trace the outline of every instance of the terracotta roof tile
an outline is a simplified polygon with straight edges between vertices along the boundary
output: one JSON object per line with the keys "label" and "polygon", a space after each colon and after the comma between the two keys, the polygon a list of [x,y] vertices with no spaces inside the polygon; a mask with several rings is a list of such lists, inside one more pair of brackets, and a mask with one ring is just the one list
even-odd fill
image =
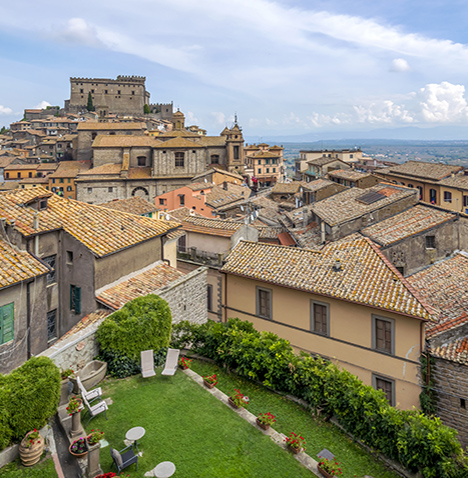
{"label": "terracotta roof tile", "polygon": [[[262,281],[341,299],[403,314],[426,320],[432,320],[430,313],[425,306],[415,295],[408,283],[368,239],[362,237],[327,245],[320,251],[242,241],[234,249],[228,257],[222,271]],[[338,272],[334,269],[337,259],[341,268]]]}
{"label": "terracotta roof tile", "polygon": [[25,280],[40,276],[49,272],[49,268],[40,261],[25,251],[18,251],[0,238],[0,289],[17,284]]}
{"label": "terracotta roof tile", "polygon": [[96,299],[110,308],[117,310],[121,308],[124,304],[138,297],[153,293],[177,279],[184,276],[184,273],[164,263],[158,263],[121,279],[115,283],[100,290],[96,291]]}
{"label": "terracotta roof tile", "polygon": [[417,161],[408,161],[406,163],[379,170],[380,173],[395,173],[417,178],[425,178],[437,181],[451,175],[452,172],[457,172],[463,169],[461,166],[448,165],[440,163],[436,163]]}
{"label": "terracotta roof tile", "polygon": [[153,147],[162,143],[154,137],[142,135],[142,136],[121,134],[122,135],[100,135],[96,136],[92,146],[93,148],[130,147]]}
{"label": "terracotta roof tile", "polygon": [[457,188],[465,190],[468,190],[468,175],[467,175],[458,174],[453,177],[449,177],[442,180],[438,183],[444,186]]}
{"label": "terracotta roof tile", "polygon": [[454,362],[462,364],[468,364],[468,337],[464,337],[451,341],[450,343],[441,345],[437,347],[431,349],[431,355],[440,358]]}
{"label": "terracotta roof tile", "polygon": [[139,215],[151,213],[160,210],[154,204],[150,202],[143,198],[136,196],[126,199],[116,200],[104,203],[98,205],[104,207],[111,209],[128,213]]}
{"label": "terracotta roof tile", "polygon": [[84,122],[80,122],[77,127],[78,131],[95,130],[113,130],[140,130],[142,131],[146,129],[146,125],[144,123],[126,122],[111,122],[113,123],[105,122],[101,122],[88,121]]}
{"label": "terracotta roof tile", "polygon": [[351,181],[355,181],[371,176],[371,174],[369,173],[365,173],[350,169],[346,170],[341,169],[339,170],[329,171],[328,176]]}
{"label": "terracotta roof tile", "polygon": [[[42,187],[26,189],[18,189],[0,194],[0,216],[6,218],[8,223],[15,219],[15,228],[26,237],[39,233],[59,229],[63,229],[78,240],[97,256],[101,257],[169,232],[177,228],[179,224],[116,211],[112,211],[106,208],[60,197],[54,194],[48,200],[47,209],[38,211],[23,204],[29,203],[41,195],[47,195],[52,194]],[[37,230],[33,226],[33,218],[37,211],[39,223]]]}
{"label": "terracotta roof tile", "polygon": [[91,161],[63,161],[58,164],[57,169],[50,175],[47,177],[54,178],[72,178],[76,177],[79,173],[84,172],[90,169],[91,165]]}

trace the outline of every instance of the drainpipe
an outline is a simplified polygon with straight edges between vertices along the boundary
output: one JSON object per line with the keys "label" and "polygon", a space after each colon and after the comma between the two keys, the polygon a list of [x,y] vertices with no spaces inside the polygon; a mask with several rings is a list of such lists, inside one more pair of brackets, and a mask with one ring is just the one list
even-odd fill
{"label": "drainpipe", "polygon": [[[39,256],[39,238],[38,234],[36,234],[34,240],[34,254],[37,256]],[[33,218],[33,227],[35,231],[37,231],[39,227],[39,217],[38,212],[35,212]]]}
{"label": "drainpipe", "polygon": [[326,241],[325,226],[325,225],[324,221],[322,220],[320,225],[321,227],[321,241],[323,245]]}
{"label": "drainpipe", "polygon": [[223,320],[222,320],[225,324],[227,321],[227,275],[225,272],[224,277],[224,292],[223,303],[224,301],[223,308]]}
{"label": "drainpipe", "polygon": [[30,338],[31,334],[30,330],[31,316],[31,310],[30,297],[31,299],[30,288],[31,282],[28,282],[26,285],[27,299],[26,303],[27,311],[27,327],[26,331],[27,337],[27,359],[31,358],[31,343]]}

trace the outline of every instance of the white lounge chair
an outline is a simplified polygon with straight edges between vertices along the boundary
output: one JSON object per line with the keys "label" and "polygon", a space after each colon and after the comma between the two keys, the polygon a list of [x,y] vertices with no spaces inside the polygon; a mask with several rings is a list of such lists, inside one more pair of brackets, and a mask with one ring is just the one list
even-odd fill
{"label": "white lounge chair", "polygon": [[154,363],[153,350],[144,350],[146,351],[141,351],[141,370],[142,376],[143,378],[147,378],[155,375],[156,373],[154,369]]}
{"label": "white lounge chair", "polygon": [[178,365],[178,360],[180,352],[180,350],[178,349],[173,349],[169,348],[167,354],[165,366],[164,370],[162,371],[162,375],[174,375],[177,369]]}
{"label": "white lounge chair", "polygon": [[83,398],[85,398],[90,402],[102,398],[102,391],[100,387],[98,387],[88,392],[84,387],[79,376],[77,376],[76,379],[80,392]]}
{"label": "white lounge chair", "polygon": [[103,400],[96,404],[92,406],[91,407],[87,399],[83,396],[83,401],[87,409],[87,411],[90,416],[87,423],[88,424],[91,420],[93,418],[99,414],[103,412],[104,412],[106,420],[107,420],[107,416],[106,412],[108,409],[108,407],[105,401]]}

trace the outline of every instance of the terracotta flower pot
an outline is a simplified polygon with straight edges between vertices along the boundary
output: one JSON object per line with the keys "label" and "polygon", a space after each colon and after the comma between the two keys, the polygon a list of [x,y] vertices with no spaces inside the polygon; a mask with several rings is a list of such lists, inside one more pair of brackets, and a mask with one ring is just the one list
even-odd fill
{"label": "terracotta flower pot", "polygon": [[333,475],[332,475],[320,467],[320,465],[317,465],[317,468],[320,474],[326,478],[333,478]]}
{"label": "terracotta flower pot", "polygon": [[42,436],[38,436],[40,437],[34,441],[34,444],[30,444],[29,436],[33,431],[27,433],[25,437],[21,442],[19,449],[20,456],[23,466],[31,466],[37,463],[40,459],[42,455],[44,447],[44,440]]}
{"label": "terracotta flower pot", "polygon": [[293,447],[289,445],[288,446],[289,450],[294,454],[298,454],[301,453],[302,449],[302,447]]}
{"label": "terracotta flower pot", "polygon": [[264,430],[268,430],[270,428],[270,424],[266,424],[262,423],[257,417],[256,421],[257,425]]}
{"label": "terracotta flower pot", "polygon": [[237,406],[233,400],[232,400],[230,396],[228,399],[228,402],[234,409],[238,409],[242,407]]}
{"label": "terracotta flower pot", "polygon": [[214,388],[216,384],[214,383],[210,383],[205,380],[203,381],[205,386],[210,389]]}
{"label": "terracotta flower pot", "polygon": [[85,451],[82,453],[76,453],[71,450],[73,444],[70,444],[69,449],[70,454],[76,457],[77,458],[85,457],[88,452],[88,451],[85,444]]}

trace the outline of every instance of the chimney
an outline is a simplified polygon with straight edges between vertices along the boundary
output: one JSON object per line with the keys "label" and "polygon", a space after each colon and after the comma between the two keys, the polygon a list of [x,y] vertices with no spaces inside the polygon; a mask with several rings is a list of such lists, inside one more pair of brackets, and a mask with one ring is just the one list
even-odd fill
{"label": "chimney", "polygon": [[338,272],[342,271],[342,268],[340,260],[337,258],[336,257],[335,262],[333,266],[332,265],[333,271]]}
{"label": "chimney", "polygon": [[224,181],[223,184],[223,189],[227,191],[228,190],[227,181]]}

